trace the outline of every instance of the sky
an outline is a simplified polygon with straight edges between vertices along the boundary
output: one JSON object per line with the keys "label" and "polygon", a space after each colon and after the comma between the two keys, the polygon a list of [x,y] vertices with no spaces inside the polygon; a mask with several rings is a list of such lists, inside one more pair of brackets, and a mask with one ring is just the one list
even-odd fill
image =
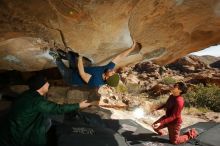
{"label": "sky", "polygon": [[219,57],[220,57],[220,45],[216,45],[218,46],[212,46],[206,49],[196,52],[191,53],[191,54],[199,56],[208,55]]}

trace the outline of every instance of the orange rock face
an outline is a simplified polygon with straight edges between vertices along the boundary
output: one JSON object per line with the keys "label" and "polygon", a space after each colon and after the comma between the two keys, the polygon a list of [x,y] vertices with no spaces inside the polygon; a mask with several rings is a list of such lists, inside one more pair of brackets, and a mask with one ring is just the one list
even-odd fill
{"label": "orange rock face", "polygon": [[55,65],[45,49],[56,46],[63,49],[67,46],[80,53],[93,59],[96,64],[104,64],[117,54],[131,46],[133,38],[142,44],[143,48],[139,54],[128,57],[121,65],[138,62],[139,61],[152,59],[159,64],[167,64],[193,51],[200,50],[212,45],[220,43],[220,0],[125,0],[77,0],[73,1],[65,0],[46,0],[12,1],[2,0],[0,3],[0,70],[10,70],[31,71],[44,69],[54,67]]}

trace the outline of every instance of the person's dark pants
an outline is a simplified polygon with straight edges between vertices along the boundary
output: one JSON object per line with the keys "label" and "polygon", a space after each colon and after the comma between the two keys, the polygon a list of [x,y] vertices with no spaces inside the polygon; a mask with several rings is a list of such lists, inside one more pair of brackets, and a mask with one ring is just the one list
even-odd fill
{"label": "person's dark pants", "polygon": [[60,58],[57,58],[56,60],[56,64],[63,78],[66,83],[71,84],[71,82],[73,79],[73,72],[76,72],[77,70],[77,66],[76,68],[77,63],[75,54],[74,54],[70,52],[68,52],[67,55],[67,59],[69,62],[69,67],[66,66]]}

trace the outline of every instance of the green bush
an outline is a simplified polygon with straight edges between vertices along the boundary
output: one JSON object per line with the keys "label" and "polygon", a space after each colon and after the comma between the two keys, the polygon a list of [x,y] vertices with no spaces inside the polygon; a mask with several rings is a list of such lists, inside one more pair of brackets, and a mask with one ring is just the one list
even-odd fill
{"label": "green bush", "polygon": [[175,79],[171,77],[165,77],[164,79],[163,77],[162,83],[166,84],[167,85],[173,84],[177,82],[176,79]]}
{"label": "green bush", "polygon": [[119,84],[116,88],[116,92],[121,93],[127,93],[128,91],[127,87],[123,84]]}
{"label": "green bush", "polygon": [[128,93],[141,93],[142,89],[143,90],[141,86],[139,84],[133,83],[127,83],[126,85]]}
{"label": "green bush", "polygon": [[184,95],[185,100],[185,104],[188,108],[189,107],[206,108],[217,112],[220,112],[220,88],[218,86],[214,85],[210,85],[204,86],[202,84],[198,84],[200,85],[197,85],[190,91]]}

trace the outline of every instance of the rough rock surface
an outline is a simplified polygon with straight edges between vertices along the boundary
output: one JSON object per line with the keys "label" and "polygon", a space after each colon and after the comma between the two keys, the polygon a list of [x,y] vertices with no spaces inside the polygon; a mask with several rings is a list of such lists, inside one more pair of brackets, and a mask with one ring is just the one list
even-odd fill
{"label": "rough rock surface", "polygon": [[203,62],[198,58],[200,57],[190,55],[179,59],[175,62],[168,65],[169,68],[176,70],[178,70],[183,73],[188,73],[201,72],[199,71],[204,70],[208,68],[208,65]]}
{"label": "rough rock surface", "polygon": [[[160,64],[170,63],[178,58],[182,57],[191,52],[201,49],[219,42],[219,35],[218,37],[219,29],[218,27],[219,23],[218,19],[220,15],[219,11],[220,1],[218,0],[210,0],[212,1],[202,0],[197,1],[191,0],[141,0],[132,11],[131,17],[129,22],[129,26],[131,34],[135,39],[142,43],[145,49],[144,49],[143,53],[146,54],[145,58],[148,58],[148,55],[157,55],[160,57],[155,61]],[[155,51],[149,54],[147,54],[152,51]]]}
{"label": "rough rock surface", "polygon": [[220,68],[220,60],[219,60],[213,63],[209,65],[212,67],[215,68]]}
{"label": "rough rock surface", "polygon": [[208,55],[205,55],[201,56],[197,56],[199,60],[212,67],[211,64],[212,64],[220,60],[220,57],[217,57]]}
{"label": "rough rock surface", "polygon": [[63,49],[67,46],[80,53],[92,58],[96,64],[101,64],[105,63],[117,54],[131,46],[133,38],[142,44],[143,48],[139,54],[131,56],[125,61],[121,65],[137,62],[146,59],[151,59],[157,57],[154,61],[160,64],[166,64],[191,52],[202,49],[220,42],[220,38],[219,34],[220,30],[220,0],[131,0],[76,0],[72,1],[66,0],[30,0],[25,2],[21,0],[14,1],[0,0],[0,70],[9,70],[32,71],[50,68],[55,66],[51,58],[43,48],[56,47],[60,47]]}

